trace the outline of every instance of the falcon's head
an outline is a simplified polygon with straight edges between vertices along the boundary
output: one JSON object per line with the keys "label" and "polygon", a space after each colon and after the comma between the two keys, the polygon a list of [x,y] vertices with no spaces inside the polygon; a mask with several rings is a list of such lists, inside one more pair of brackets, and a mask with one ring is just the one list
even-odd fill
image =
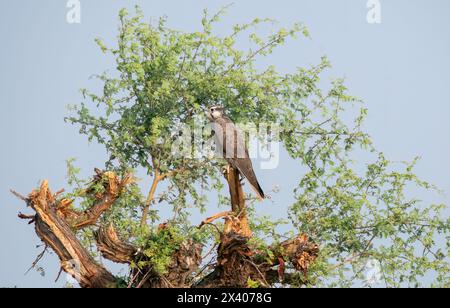
{"label": "falcon's head", "polygon": [[207,112],[207,117],[212,121],[214,121],[224,116],[224,108],[221,106],[217,106],[211,106]]}

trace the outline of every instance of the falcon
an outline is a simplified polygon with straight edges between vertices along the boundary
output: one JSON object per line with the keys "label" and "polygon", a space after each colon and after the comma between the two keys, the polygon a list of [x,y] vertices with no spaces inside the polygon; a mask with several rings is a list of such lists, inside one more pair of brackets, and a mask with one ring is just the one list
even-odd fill
{"label": "falcon", "polygon": [[224,112],[224,108],[220,106],[211,106],[207,112],[207,116],[211,123],[215,138],[216,147],[216,151],[222,152],[223,156],[232,167],[238,170],[242,178],[246,178],[250,185],[257,195],[258,199],[262,201],[265,197],[264,193],[258,181],[253,168],[252,162],[249,156],[245,141],[241,132]]}

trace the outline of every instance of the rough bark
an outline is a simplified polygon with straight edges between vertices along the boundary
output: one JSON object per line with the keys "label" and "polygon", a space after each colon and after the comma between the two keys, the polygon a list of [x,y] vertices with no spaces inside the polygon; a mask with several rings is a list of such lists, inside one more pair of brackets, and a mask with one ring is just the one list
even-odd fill
{"label": "rough bark", "polygon": [[[285,272],[287,263],[297,271],[301,272],[306,276],[310,265],[316,260],[319,251],[317,245],[310,243],[306,235],[301,235],[282,243],[276,247],[270,247],[272,258],[266,253],[258,253],[249,243],[252,233],[249,225],[244,195],[238,171],[229,166],[225,175],[229,186],[231,201],[231,212],[224,212],[207,219],[202,225],[210,223],[219,218],[225,218],[225,227],[220,239],[217,255],[217,263],[213,271],[195,286],[200,288],[221,287],[231,287],[244,288],[249,287],[249,280],[262,287],[269,287],[274,283],[286,281],[286,276]],[[278,270],[274,272],[272,268],[278,265]]]}
{"label": "rough bark", "polygon": [[97,243],[97,247],[104,258],[116,263],[129,264],[135,259],[138,253],[137,249],[131,245],[120,240],[114,227],[111,223],[108,227],[101,227],[95,234],[96,239]]}
{"label": "rough bark", "polygon": [[27,198],[23,198],[27,203],[36,213],[34,220],[36,232],[40,239],[57,254],[60,260],[62,270],[71,275],[79,282],[81,287],[90,288],[107,288],[116,286],[116,280],[114,276],[102,266],[98,264],[83,246],[79,242],[70,226],[64,218],[57,214],[57,203],[55,197],[51,192],[48,186],[48,182],[44,181],[39,189],[32,192]]}
{"label": "rough bark", "polygon": [[[303,235],[297,237],[291,240],[284,242],[278,246],[270,248],[272,257],[268,254],[259,252],[254,250],[249,243],[249,238],[243,236],[235,233],[224,233],[221,237],[221,243],[218,249],[218,258],[215,270],[195,286],[200,288],[223,287],[245,288],[249,286],[249,280],[255,282],[261,287],[269,287],[276,283],[287,283],[291,274],[285,272],[287,263],[294,269],[301,272],[306,276],[310,265],[316,260],[319,251],[317,245],[310,243],[307,236]],[[277,266],[279,268],[275,271],[272,269]],[[305,278],[304,284],[308,283]]]}

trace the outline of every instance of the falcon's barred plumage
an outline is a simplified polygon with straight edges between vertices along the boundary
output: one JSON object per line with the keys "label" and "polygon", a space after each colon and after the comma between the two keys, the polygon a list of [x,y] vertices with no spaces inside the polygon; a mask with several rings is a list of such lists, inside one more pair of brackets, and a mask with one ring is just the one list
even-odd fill
{"label": "falcon's barred plumage", "polygon": [[212,129],[215,134],[215,141],[217,149],[222,151],[224,157],[232,167],[238,170],[242,177],[246,178],[257,195],[258,199],[263,200],[265,197],[264,193],[256,177],[251,160],[249,156],[245,141],[240,130],[235,125],[225,114],[222,106],[211,106],[208,111],[207,115],[212,124]]}

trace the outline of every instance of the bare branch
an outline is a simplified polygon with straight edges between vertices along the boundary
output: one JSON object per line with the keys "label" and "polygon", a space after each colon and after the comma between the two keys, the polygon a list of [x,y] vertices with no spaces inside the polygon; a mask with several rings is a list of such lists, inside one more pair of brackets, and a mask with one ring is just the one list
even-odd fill
{"label": "bare branch", "polygon": [[17,192],[11,189],[10,192],[18,198],[22,200],[23,201],[28,203],[29,200],[28,199]]}

